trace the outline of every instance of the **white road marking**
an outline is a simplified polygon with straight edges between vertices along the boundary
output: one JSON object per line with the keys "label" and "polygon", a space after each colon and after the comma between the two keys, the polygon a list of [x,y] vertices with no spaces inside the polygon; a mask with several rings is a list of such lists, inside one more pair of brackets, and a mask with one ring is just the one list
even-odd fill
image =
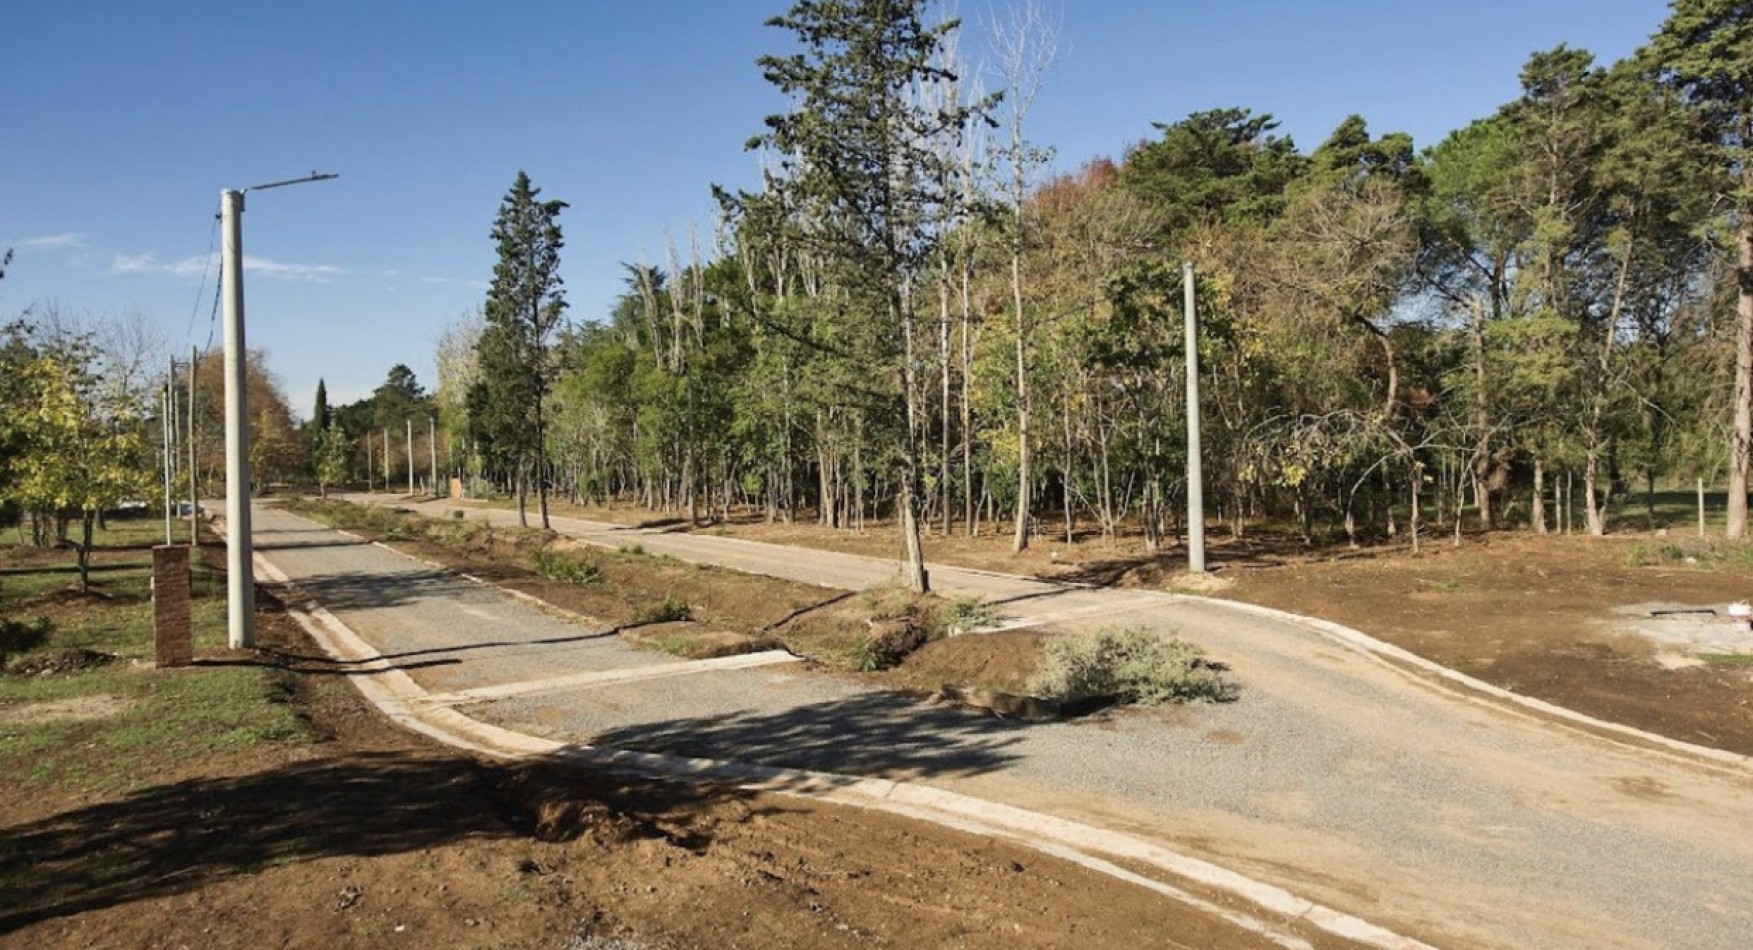
{"label": "white road marking", "polygon": [[452,692],[430,694],[418,700],[424,704],[449,706],[492,701],[517,696],[556,691],[614,685],[715,671],[745,669],[798,662],[800,658],[784,651],[772,650],[710,659],[603,671],[590,671],[543,679],[513,682]]}

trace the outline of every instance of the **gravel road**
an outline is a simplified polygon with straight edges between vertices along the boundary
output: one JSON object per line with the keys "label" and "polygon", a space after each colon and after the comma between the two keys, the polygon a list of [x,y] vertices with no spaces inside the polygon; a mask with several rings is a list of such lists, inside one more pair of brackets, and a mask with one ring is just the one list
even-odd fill
{"label": "gravel road", "polygon": [[[1114,715],[1074,724],[1025,725],[907,701],[787,666],[725,671],[519,696],[469,708],[470,714],[540,736],[908,779],[1148,836],[1378,923],[1450,946],[1610,947],[1742,947],[1753,932],[1753,912],[1740,884],[1753,878],[1753,777],[1581,734],[1453,693],[1327,640],[1299,624],[1270,620],[1214,603],[1135,592],[1075,588],[934,566],[933,585],[946,594],[983,596],[1020,621],[1047,620],[1073,631],[1123,622],[1181,633],[1230,665],[1242,691],[1238,703]],[[639,653],[497,594],[266,508],[255,523],[263,554],[386,654],[401,656],[429,689],[458,689],[673,660]],[[556,518],[555,529],[591,542],[642,545],[649,552],[854,590],[893,578],[894,565],[872,559],[709,536],[662,533]],[[483,509],[470,516],[512,522],[512,512]]]}

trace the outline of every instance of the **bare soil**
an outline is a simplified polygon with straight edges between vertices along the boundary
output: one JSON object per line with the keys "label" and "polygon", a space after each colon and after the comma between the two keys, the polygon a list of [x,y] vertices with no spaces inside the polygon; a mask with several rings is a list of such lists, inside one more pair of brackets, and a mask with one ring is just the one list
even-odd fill
{"label": "bare soil", "polygon": [[[925,555],[935,562],[1022,575],[1126,587],[1174,588],[1266,605],[1342,623],[1499,686],[1595,716],[1681,740],[1753,755],[1753,667],[1739,662],[1669,669],[1650,642],[1627,632],[1613,608],[1655,602],[1716,607],[1753,596],[1753,570],[1720,564],[1632,566],[1635,550],[1683,541],[1682,536],[1628,531],[1602,538],[1510,532],[1469,533],[1457,549],[1447,536],[1429,538],[1415,557],[1403,542],[1360,549],[1304,547],[1299,540],[1265,532],[1240,540],[1211,536],[1207,555],[1217,577],[1193,582],[1184,573],[1184,549],[1148,557],[1137,536],[1082,537],[1072,546],[1056,535],[1039,535],[1025,552],[1012,553],[1008,534],[996,534],[976,536],[928,534]],[[696,527],[693,531],[879,557],[895,557],[900,543],[892,525],[873,521],[860,532],[744,519]],[[636,508],[591,508],[563,513],[689,531],[684,523]]]}
{"label": "bare soil", "polygon": [[[112,797],[0,782],[0,863],[28,869],[0,899],[0,947],[347,946],[562,947],[615,938],[633,947],[1074,946],[1252,947],[1260,939],[1149,892],[1024,849],[887,815],[725,789],[626,779],[540,762],[512,765],[470,758],[390,726],[323,662],[295,625],[265,602],[259,654],[211,653],[208,662],[268,664],[281,672],[291,702],[319,739],[314,743],[273,743],[184,763],[147,787]],[[56,756],[102,756],[94,745],[53,751]]]}
{"label": "bare soil", "polygon": [[1295,562],[1276,568],[1242,572],[1226,596],[1329,619],[1358,629],[1496,685],[1601,718],[1690,742],[1753,755],[1753,678],[1744,670],[1699,666],[1671,669],[1658,662],[1656,647],[1614,623],[1613,607],[1660,602],[1716,607],[1753,595],[1753,577],[1744,570],[1627,566],[1634,538],[1542,538],[1506,534],[1455,548],[1438,545],[1417,559],[1395,551],[1357,559]]}

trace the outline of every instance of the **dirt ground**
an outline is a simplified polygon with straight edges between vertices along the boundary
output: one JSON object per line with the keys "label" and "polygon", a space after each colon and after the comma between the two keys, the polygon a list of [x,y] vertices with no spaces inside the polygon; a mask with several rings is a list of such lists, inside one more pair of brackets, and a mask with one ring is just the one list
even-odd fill
{"label": "dirt ground", "polygon": [[1396,553],[1339,561],[1302,562],[1242,571],[1225,596],[1329,619],[1358,629],[1496,685],[1595,716],[1689,742],[1753,755],[1753,679],[1746,670],[1705,665],[1671,669],[1658,662],[1656,646],[1616,623],[1613,608],[1652,603],[1675,603],[1724,609],[1727,603],[1753,595],[1753,577],[1743,570],[1685,566],[1629,566],[1630,552],[1648,538],[1540,538],[1505,534],[1456,549],[1437,544],[1418,558]]}
{"label": "dirt ground", "polygon": [[[1404,542],[1391,546],[1308,549],[1295,539],[1261,533],[1241,541],[1214,534],[1207,553],[1217,578],[1198,592],[1265,605],[1340,622],[1501,687],[1672,738],[1753,755],[1753,665],[1744,662],[1669,668],[1649,641],[1631,634],[1616,608],[1659,602],[1716,608],[1753,596],[1753,572],[1735,563],[1633,565],[1642,549],[1692,543],[1683,532],[1624,531],[1602,538],[1517,532],[1469,533],[1457,549],[1447,535],[1431,537],[1415,557]],[[1009,537],[991,532],[978,536],[928,534],[925,554],[933,561],[1001,572],[1104,584],[1165,588],[1185,586],[1183,549],[1147,558],[1136,537],[1082,539],[1069,547],[1057,536],[1038,536],[1028,551],[1012,554]],[[728,524],[702,525],[693,531],[884,557],[894,556],[900,544],[892,526],[875,522],[860,533],[747,519]],[[563,513],[687,531],[679,521],[637,508],[591,508]]]}
{"label": "dirt ground", "polygon": [[[0,902],[0,947],[369,946],[607,948],[918,946],[997,947],[1260,946],[1258,938],[1154,894],[1017,847],[881,814],[731,790],[616,778],[543,763],[512,766],[465,757],[396,729],[363,702],[344,677],[312,659],[314,647],[269,601],[261,621],[259,654],[208,653],[208,662],[272,665],[315,742],[262,744],[238,753],[191,760],[131,793],[108,796],[0,781],[0,862],[30,869]],[[55,756],[102,756],[95,741]],[[164,675],[202,675],[199,668]]]}

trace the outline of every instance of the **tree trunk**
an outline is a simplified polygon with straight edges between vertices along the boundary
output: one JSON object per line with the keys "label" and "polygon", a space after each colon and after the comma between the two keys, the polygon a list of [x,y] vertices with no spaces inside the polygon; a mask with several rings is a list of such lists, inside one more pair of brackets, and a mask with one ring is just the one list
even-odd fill
{"label": "tree trunk", "polygon": [[[1475,298],[1473,308],[1474,314],[1472,338],[1476,386],[1474,416],[1477,439],[1473,462],[1474,477],[1484,490],[1476,490],[1476,499],[1482,529],[1489,532],[1495,528],[1494,514],[1491,503],[1490,482],[1490,448],[1489,415],[1486,387],[1485,348],[1485,310],[1483,302]],[[1458,503],[1455,514],[1457,522],[1461,517]]]}
{"label": "tree trunk", "polygon": [[967,534],[971,538],[977,534],[977,514],[974,495],[972,449],[971,377],[973,360],[971,336],[972,323],[971,282],[971,264],[964,260],[961,270],[961,446],[963,465],[963,503]]}
{"label": "tree trunk", "polygon": [[947,264],[939,284],[939,347],[941,363],[940,448],[939,471],[939,496],[941,528],[944,536],[948,537],[952,530],[951,435],[952,406],[951,401],[951,354],[949,277]]}
{"label": "tree trunk", "polygon": [[93,533],[95,514],[94,510],[88,509],[82,513],[81,539],[77,549],[77,563],[81,593],[88,593],[90,589],[89,574],[91,553],[93,545]]}
{"label": "tree trunk", "polygon": [[[1749,447],[1753,439],[1753,221],[1744,209],[1737,235],[1738,320],[1735,344],[1735,375],[1733,432],[1731,438],[1731,467],[1728,491],[1725,536],[1737,540],[1746,536],[1748,519]],[[1753,170],[1745,176],[1753,179]]]}
{"label": "tree trunk", "polygon": [[1073,454],[1070,398],[1067,392],[1063,405],[1062,425],[1063,429],[1063,462],[1061,466],[1063,516],[1066,530],[1066,543],[1069,547],[1075,543],[1075,519],[1072,486],[1072,460]]}
{"label": "tree trunk", "polygon": [[516,491],[518,515],[520,527],[528,528],[527,507],[528,482],[527,471],[527,465],[520,465],[516,477]]}
{"label": "tree trunk", "polygon": [[1530,519],[1537,534],[1544,535],[1548,533],[1546,518],[1544,494],[1544,463],[1542,458],[1537,456],[1534,460],[1533,489]]}
{"label": "tree trunk", "polygon": [[905,404],[906,431],[903,440],[902,466],[896,498],[902,532],[903,556],[903,576],[907,587],[917,593],[929,593],[930,587],[924,564],[917,508],[917,489],[920,471],[917,433],[918,397],[915,363],[914,316],[898,297],[890,300],[891,311],[903,328],[904,357],[901,382]]}
{"label": "tree trunk", "polygon": [[1602,502],[1598,485],[1599,481],[1599,458],[1595,448],[1591,447],[1586,459],[1584,474],[1586,514],[1586,520],[1589,532],[1593,536],[1599,537],[1605,535],[1605,526],[1602,514]]}
{"label": "tree trunk", "polygon": [[1021,212],[1019,208],[1016,224],[1020,231],[1015,239],[1011,264],[1013,299],[1015,310],[1015,332],[1016,387],[1019,447],[1018,490],[1016,520],[1013,542],[1013,552],[1021,552],[1029,546],[1028,527],[1030,513],[1031,474],[1030,469],[1030,413],[1026,364],[1026,319],[1024,311],[1020,268],[1021,254]]}
{"label": "tree trunk", "polygon": [[1415,460],[1411,467],[1411,480],[1410,507],[1408,523],[1408,532],[1410,536],[1412,553],[1416,554],[1420,553],[1420,497],[1423,475],[1423,463]]}

